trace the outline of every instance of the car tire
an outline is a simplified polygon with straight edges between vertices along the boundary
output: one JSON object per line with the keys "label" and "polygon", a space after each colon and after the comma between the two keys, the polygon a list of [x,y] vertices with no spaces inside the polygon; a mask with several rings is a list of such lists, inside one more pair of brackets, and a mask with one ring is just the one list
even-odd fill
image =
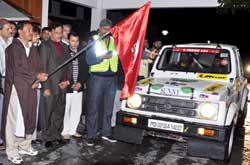
{"label": "car tire", "polygon": [[245,102],[244,107],[242,111],[240,109],[239,116],[237,122],[237,127],[241,128],[242,127],[244,126],[246,115],[247,117],[247,103],[248,97],[247,97]]}
{"label": "car tire", "polygon": [[224,162],[229,162],[232,152],[233,145],[234,141],[234,136],[235,132],[236,124],[233,122],[230,132],[229,136],[230,134],[229,138],[226,139],[225,144],[225,151],[224,149],[225,153]]}

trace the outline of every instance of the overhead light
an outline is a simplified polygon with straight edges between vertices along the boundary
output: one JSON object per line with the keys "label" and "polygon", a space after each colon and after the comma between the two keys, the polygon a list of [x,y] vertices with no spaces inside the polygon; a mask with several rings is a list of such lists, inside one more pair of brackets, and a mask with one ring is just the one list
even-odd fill
{"label": "overhead light", "polygon": [[162,33],[165,37],[168,33],[168,31],[166,30],[162,30]]}

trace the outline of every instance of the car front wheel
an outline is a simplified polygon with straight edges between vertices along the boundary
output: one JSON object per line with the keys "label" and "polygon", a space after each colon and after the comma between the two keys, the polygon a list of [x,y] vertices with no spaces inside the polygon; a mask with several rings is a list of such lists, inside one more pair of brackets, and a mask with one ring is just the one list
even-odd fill
{"label": "car front wheel", "polygon": [[234,134],[236,125],[233,121],[232,127],[231,129],[229,138],[226,139],[225,144],[225,157],[224,161],[227,162],[228,162],[231,156],[233,146],[234,138]]}

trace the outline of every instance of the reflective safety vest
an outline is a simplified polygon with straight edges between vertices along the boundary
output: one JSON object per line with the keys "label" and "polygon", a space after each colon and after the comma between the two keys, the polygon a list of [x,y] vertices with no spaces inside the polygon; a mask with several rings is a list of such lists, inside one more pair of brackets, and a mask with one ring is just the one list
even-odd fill
{"label": "reflective safety vest", "polygon": [[90,71],[93,72],[105,72],[109,70],[109,67],[113,73],[117,72],[118,68],[118,55],[115,47],[114,40],[111,36],[110,39],[109,43],[108,48],[104,41],[104,39],[103,41],[99,35],[96,35],[92,37],[94,38],[92,39],[97,40],[95,44],[95,51],[96,57],[98,57],[102,56],[109,51],[112,51],[112,57],[109,59],[105,59],[100,63],[95,65],[91,65],[90,67]]}

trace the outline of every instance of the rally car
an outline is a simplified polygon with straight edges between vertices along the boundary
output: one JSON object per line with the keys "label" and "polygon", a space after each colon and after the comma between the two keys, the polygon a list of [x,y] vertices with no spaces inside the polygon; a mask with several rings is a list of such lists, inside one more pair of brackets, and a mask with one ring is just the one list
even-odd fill
{"label": "rally car", "polygon": [[131,143],[141,144],[144,136],[148,135],[187,142],[187,151],[188,155],[224,160],[229,160],[233,145],[235,128],[243,125],[247,111],[247,98],[248,94],[247,83],[244,73],[238,48],[232,45],[204,43],[194,43],[192,44],[168,45],[163,47],[155,62],[149,78],[144,79],[138,82],[133,96],[122,102],[121,111],[117,113],[117,124],[114,133],[115,137],[119,140]]}

